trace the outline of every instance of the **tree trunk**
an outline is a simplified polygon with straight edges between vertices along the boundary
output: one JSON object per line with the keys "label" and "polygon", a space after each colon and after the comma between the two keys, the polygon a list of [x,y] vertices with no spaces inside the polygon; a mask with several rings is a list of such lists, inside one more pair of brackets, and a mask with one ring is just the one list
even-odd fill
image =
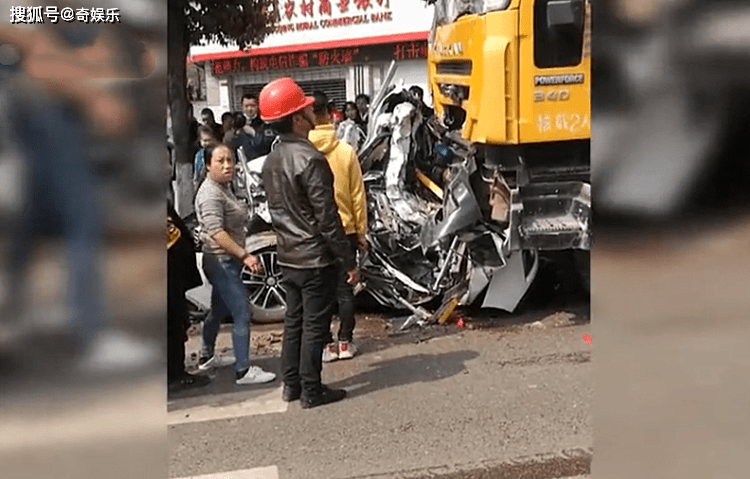
{"label": "tree trunk", "polygon": [[186,63],[189,50],[185,12],[186,0],[168,0],[168,12],[169,16],[168,33],[168,99],[170,110],[174,145],[173,156],[175,164],[175,208],[179,215],[184,218],[193,212],[192,198],[193,194],[192,173],[193,169],[192,165],[193,159],[190,154],[188,120],[188,101],[186,87]]}

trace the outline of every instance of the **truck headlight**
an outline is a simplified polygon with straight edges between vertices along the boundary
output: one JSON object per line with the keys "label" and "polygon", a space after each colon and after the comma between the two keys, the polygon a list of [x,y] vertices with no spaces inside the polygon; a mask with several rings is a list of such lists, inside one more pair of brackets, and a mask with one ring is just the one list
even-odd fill
{"label": "truck headlight", "polygon": [[482,8],[481,13],[486,13],[492,11],[496,11],[503,10],[507,9],[511,1],[512,0],[481,0],[477,3],[482,3]]}

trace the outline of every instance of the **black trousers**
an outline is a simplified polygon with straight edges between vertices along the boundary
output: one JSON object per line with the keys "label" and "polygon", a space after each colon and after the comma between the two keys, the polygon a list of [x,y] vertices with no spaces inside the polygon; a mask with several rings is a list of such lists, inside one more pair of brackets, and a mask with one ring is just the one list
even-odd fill
{"label": "black trousers", "polygon": [[169,271],[168,280],[168,301],[167,308],[168,312],[167,329],[167,359],[168,381],[178,380],[186,374],[185,367],[185,341],[187,340],[186,325],[186,320],[188,313],[184,289],[180,278],[177,278],[173,271]]}
{"label": "black trousers", "polygon": [[[338,316],[340,320],[340,325],[338,333],[338,341],[344,341],[351,342],[353,338],[353,333],[355,326],[355,304],[353,286],[347,282],[348,278],[347,272],[344,268],[340,268],[338,274],[338,280],[336,292],[336,297],[338,309]],[[357,251],[357,235],[347,235],[353,251]],[[327,336],[327,343],[333,343],[333,336],[329,329]]]}
{"label": "black trousers", "polygon": [[322,354],[330,327],[330,323],[335,304],[335,296],[338,270],[335,266],[313,269],[296,269],[281,266],[283,282],[287,297],[287,306],[284,324],[284,336],[282,346],[282,373],[284,383],[291,386],[301,385],[304,392],[315,394],[321,387]]}

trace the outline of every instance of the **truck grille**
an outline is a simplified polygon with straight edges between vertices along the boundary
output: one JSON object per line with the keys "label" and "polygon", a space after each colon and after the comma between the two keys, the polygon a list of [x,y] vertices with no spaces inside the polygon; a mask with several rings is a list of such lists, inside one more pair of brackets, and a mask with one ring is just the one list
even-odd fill
{"label": "truck grille", "polygon": [[472,71],[472,62],[469,60],[454,60],[450,61],[441,62],[437,64],[437,74],[462,75],[466,76],[471,75]]}

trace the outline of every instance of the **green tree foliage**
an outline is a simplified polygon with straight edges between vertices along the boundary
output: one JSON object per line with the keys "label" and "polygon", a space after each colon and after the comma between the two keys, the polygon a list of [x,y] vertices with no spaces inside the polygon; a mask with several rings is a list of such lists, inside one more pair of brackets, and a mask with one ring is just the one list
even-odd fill
{"label": "green tree foliage", "polygon": [[194,45],[203,40],[213,40],[225,45],[236,43],[240,49],[250,45],[257,45],[271,32],[279,17],[277,0],[190,0],[179,0],[183,5],[183,11],[185,11],[187,40],[190,45]]}

